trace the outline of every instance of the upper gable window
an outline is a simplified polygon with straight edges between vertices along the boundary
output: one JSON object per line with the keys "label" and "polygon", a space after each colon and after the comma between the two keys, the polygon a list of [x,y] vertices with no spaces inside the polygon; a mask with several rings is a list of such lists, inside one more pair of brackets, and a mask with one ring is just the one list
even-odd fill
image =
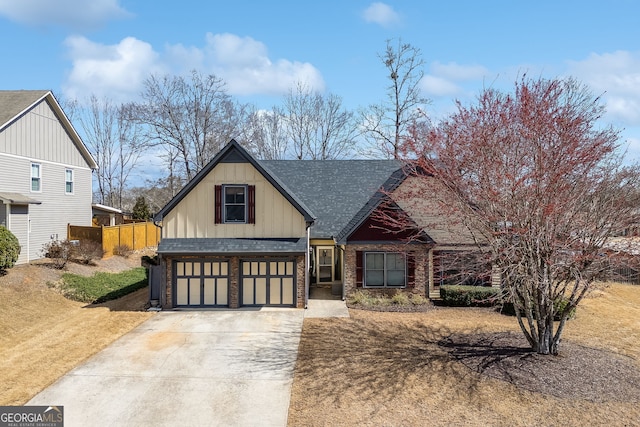
{"label": "upper gable window", "polygon": [[219,185],[215,186],[215,223],[238,224],[246,223],[251,224],[255,224],[255,186],[252,185],[229,184],[225,185]]}
{"label": "upper gable window", "polygon": [[224,223],[246,223],[246,195],[247,191],[246,186],[229,186],[223,186],[224,196]]}
{"label": "upper gable window", "polygon": [[66,169],[65,172],[65,193],[68,194],[73,194],[74,190],[74,186],[73,171],[72,169]]}
{"label": "upper gable window", "polygon": [[34,192],[40,192],[41,190],[41,165],[36,163],[32,163],[31,166],[31,191]]}

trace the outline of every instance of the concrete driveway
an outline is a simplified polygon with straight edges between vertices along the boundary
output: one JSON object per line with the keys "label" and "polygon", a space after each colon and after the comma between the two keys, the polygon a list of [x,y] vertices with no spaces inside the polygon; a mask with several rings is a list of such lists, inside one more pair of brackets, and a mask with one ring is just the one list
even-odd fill
{"label": "concrete driveway", "polygon": [[161,312],[70,372],[31,400],[27,405],[64,405],[65,426],[286,426],[290,393],[304,313],[301,309],[267,309],[258,311],[228,310]]}

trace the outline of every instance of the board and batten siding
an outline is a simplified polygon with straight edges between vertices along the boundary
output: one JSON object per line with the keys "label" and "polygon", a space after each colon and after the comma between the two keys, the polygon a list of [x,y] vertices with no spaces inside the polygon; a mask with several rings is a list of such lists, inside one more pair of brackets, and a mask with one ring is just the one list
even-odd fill
{"label": "board and batten siding", "polygon": [[51,108],[47,100],[44,99],[18,119],[12,123],[0,133],[0,153],[35,159],[45,159],[49,161],[77,167],[88,167],[87,162]]}
{"label": "board and batten siding", "polygon": [[[264,176],[249,163],[220,163],[163,218],[162,238],[287,238],[304,236],[306,232],[304,217]],[[224,184],[255,185],[255,224],[215,224],[214,210],[215,185],[226,185]]]}

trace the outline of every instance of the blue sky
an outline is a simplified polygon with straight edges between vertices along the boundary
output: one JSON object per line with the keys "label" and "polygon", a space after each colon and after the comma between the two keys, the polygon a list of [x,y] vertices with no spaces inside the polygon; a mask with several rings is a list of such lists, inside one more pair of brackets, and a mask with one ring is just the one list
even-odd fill
{"label": "blue sky", "polygon": [[50,89],[61,98],[87,98],[91,93],[117,101],[135,100],[145,77],[151,72],[179,74],[195,69],[224,78],[231,96],[267,108],[281,103],[282,96],[299,80],[316,89],[341,96],[346,107],[355,108],[384,100],[387,81],[384,68],[376,55],[385,49],[386,40],[399,38],[421,50],[426,66],[422,87],[423,95],[433,101],[429,112],[436,118],[453,110],[455,98],[467,103],[485,86],[510,89],[515,79],[524,73],[551,78],[571,75],[590,86],[595,94],[602,94],[608,110],[606,121],[623,129],[623,145],[629,147],[629,161],[640,158],[640,3],[635,0],[581,1],[574,0],[502,1],[395,1],[325,0],[321,2],[285,1],[218,1],[184,0],[177,2],[151,2],[144,0],[0,0],[0,40],[4,41],[0,72],[1,89]]}

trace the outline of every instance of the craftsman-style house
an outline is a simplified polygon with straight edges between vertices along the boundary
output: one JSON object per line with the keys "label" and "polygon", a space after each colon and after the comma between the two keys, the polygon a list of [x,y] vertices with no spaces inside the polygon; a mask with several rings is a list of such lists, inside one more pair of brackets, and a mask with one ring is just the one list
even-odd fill
{"label": "craftsman-style house", "polygon": [[344,297],[357,288],[412,292],[427,296],[439,296],[438,280],[434,275],[434,253],[467,250],[474,246],[473,240],[462,227],[444,226],[437,206],[429,203],[429,193],[418,204],[399,199],[396,206],[411,218],[420,232],[420,239],[407,239],[406,233],[387,231],[375,212],[390,195],[405,193],[408,186],[425,185],[425,179],[418,183],[404,172],[401,162],[395,160],[265,161],[256,159],[232,139],[154,218],[162,228],[162,238],[158,248],[162,263],[164,280],[159,303],[163,308],[267,306],[305,307],[309,296],[309,288],[325,285]]}

